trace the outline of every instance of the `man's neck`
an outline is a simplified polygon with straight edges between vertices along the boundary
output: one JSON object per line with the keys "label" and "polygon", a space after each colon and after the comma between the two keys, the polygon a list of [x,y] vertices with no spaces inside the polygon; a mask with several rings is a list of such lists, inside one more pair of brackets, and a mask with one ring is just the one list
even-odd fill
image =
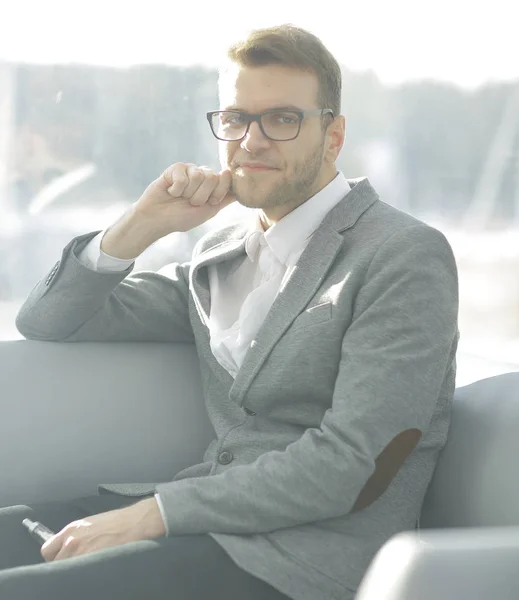
{"label": "man's neck", "polygon": [[322,174],[322,178],[315,184],[314,189],[303,201],[293,206],[285,213],[280,216],[267,216],[264,211],[260,209],[260,221],[264,231],[266,231],[273,225],[285,216],[303,204],[308,200],[314,196],[332,182],[338,174],[338,172],[334,164],[331,170],[326,174]]}

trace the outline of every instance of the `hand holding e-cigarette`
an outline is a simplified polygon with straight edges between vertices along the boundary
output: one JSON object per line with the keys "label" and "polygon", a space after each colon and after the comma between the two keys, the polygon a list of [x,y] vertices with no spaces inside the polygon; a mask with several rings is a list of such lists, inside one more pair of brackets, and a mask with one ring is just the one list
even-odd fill
{"label": "hand holding e-cigarette", "polygon": [[24,519],[22,523],[28,530],[30,535],[42,546],[45,542],[56,534],[52,531],[39,522],[28,519]]}

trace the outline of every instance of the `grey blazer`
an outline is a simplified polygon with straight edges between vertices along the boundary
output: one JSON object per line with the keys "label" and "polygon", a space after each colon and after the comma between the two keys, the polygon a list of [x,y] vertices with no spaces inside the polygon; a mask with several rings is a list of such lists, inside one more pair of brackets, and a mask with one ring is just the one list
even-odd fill
{"label": "grey blazer", "polygon": [[[97,341],[177,341],[197,344],[207,410],[216,434],[201,463],[183,470],[168,482],[100,486],[100,492],[140,496],[158,491],[166,510],[168,535],[209,533],[243,569],[264,580],[296,600],[351,599],[369,563],[382,544],[395,533],[416,527],[425,493],[447,435],[455,383],[455,356],[458,340],[458,275],[451,247],[441,232],[381,201],[367,178],[348,180],[353,190],[327,214],[303,253],[254,340],[235,379],[220,366],[210,351],[208,324],[211,303],[207,265],[217,265],[223,278],[245,259],[245,225],[234,224],[206,234],[195,247],[191,263],[175,264],[170,276],[152,272],[99,273],[80,264],[76,255],[99,231],[74,238],[46,278],[37,283],[15,320],[19,330],[26,338],[64,342]],[[374,470],[376,457],[399,432],[413,428],[421,430],[422,438],[382,496],[366,509],[352,511],[355,501]]]}

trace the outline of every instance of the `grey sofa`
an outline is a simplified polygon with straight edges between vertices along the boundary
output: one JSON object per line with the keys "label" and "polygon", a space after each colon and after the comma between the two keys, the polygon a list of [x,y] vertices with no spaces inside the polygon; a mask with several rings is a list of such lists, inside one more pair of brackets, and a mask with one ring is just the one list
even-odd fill
{"label": "grey sofa", "polygon": [[[0,506],[95,494],[97,483],[171,480],[176,472],[200,460],[214,433],[204,409],[196,350],[192,345],[159,343],[60,343],[23,340],[0,342]],[[458,598],[505,600],[519,599],[519,479],[516,467],[519,456],[519,373],[506,373],[456,389],[449,440],[439,462],[423,508],[420,532],[403,532],[387,542],[374,559],[359,590],[358,600],[453,600]],[[135,435],[138,423],[141,434]]]}

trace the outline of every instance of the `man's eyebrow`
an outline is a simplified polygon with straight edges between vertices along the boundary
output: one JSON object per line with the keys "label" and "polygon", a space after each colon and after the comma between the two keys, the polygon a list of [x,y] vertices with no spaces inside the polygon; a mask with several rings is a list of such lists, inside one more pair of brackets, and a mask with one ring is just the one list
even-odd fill
{"label": "man's eyebrow", "polygon": [[[290,105],[284,105],[274,106],[262,112],[282,110],[291,110],[304,111],[304,109],[298,106],[289,104]],[[243,112],[249,114],[247,111],[235,105],[230,105],[221,110],[233,110]]]}

